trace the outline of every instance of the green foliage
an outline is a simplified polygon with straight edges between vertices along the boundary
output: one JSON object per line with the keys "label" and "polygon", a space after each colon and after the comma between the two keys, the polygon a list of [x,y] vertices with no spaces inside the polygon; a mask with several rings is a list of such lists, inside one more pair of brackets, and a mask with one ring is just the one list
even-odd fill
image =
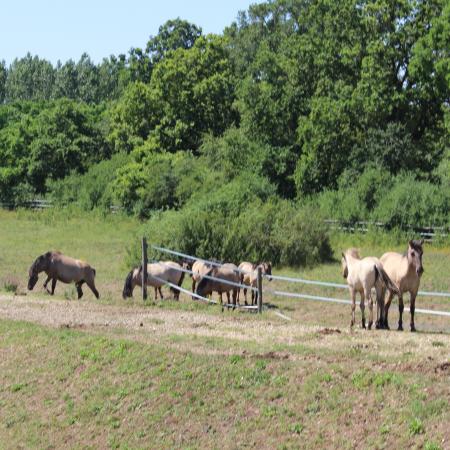
{"label": "green foliage", "polygon": [[[308,206],[300,208],[287,202],[275,199],[273,187],[263,179],[248,174],[236,179],[211,193],[206,192],[196,195],[179,211],[169,211],[152,216],[144,227],[142,232],[155,244],[177,249],[182,252],[206,258],[216,258],[237,263],[243,260],[259,261],[264,260],[283,265],[312,265],[330,258],[331,251],[326,230],[321,217]],[[138,260],[139,249],[130,249],[130,264]]]}
{"label": "green foliage", "polygon": [[384,222],[389,228],[404,228],[407,226],[411,226],[415,227],[435,225],[448,225],[450,217],[450,188],[439,188],[438,186],[425,182],[419,181],[411,175],[398,177],[393,187],[382,200],[373,214],[374,219]]}
{"label": "green foliage", "polygon": [[[445,0],[383,2],[274,0],[252,5],[221,35],[203,35],[199,27],[179,18],[165,22],[143,48],[133,47],[127,55],[110,56],[97,65],[87,56],[55,65],[32,54],[14,61],[9,68],[0,62],[0,200],[17,204],[48,191],[58,204],[77,203],[86,209],[105,207],[117,199],[127,213],[142,217],[170,217],[157,211],[183,209],[173,233],[187,233],[185,245],[190,248],[202,247],[205,254],[221,249],[218,255],[225,258],[245,248],[249,255],[287,262],[291,256],[296,264],[310,264],[328,254],[321,226],[307,227],[307,215],[318,225],[322,216],[346,221],[379,220],[394,228],[449,223],[449,80],[450,8]],[[285,200],[296,198],[304,205],[297,211]],[[264,253],[256,243],[261,234],[267,236]],[[198,243],[198,233],[210,236]],[[292,237],[296,230],[301,233],[298,242]],[[303,237],[311,233],[311,246]],[[113,153],[121,155],[107,162]]]}
{"label": "green foliage", "polygon": [[114,198],[112,184],[115,180],[117,175],[117,170],[125,165],[130,159],[128,155],[119,153],[114,155],[110,160],[106,160],[91,166],[85,174],[81,175],[73,173],[63,179],[54,181],[49,180],[47,184],[49,196],[57,205],[66,206],[75,203],[85,210],[90,210],[97,208],[108,210],[114,203]]}
{"label": "green foliage", "polygon": [[201,28],[187,21],[179,19],[169,20],[166,23],[159,27],[158,35],[151,37],[146,46],[146,51],[152,63],[155,64],[163,59],[168,52],[181,48],[186,50],[192,47],[197,39],[201,36],[202,32]]}

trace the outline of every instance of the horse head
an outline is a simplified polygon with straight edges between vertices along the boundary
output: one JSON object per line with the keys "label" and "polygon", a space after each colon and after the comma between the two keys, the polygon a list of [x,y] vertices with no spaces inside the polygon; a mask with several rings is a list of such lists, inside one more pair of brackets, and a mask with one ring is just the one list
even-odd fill
{"label": "horse head", "polygon": [[135,278],[139,275],[141,271],[142,266],[141,268],[133,268],[129,273],[126,278],[124,285],[122,296],[124,300],[131,297],[136,283]]}
{"label": "horse head", "polygon": [[205,297],[212,294],[212,289],[213,291],[212,285],[214,282],[214,280],[212,280],[208,277],[215,277],[217,273],[217,268],[215,267],[211,267],[202,277],[199,282],[196,289],[196,294],[200,296]]}
{"label": "horse head", "polygon": [[262,271],[262,273],[266,275],[267,275],[268,282],[272,280],[271,274],[272,276],[272,266],[271,262],[263,262],[260,264]]}
{"label": "horse head", "polygon": [[422,263],[423,247],[424,240],[423,239],[419,240],[410,240],[408,244],[408,249],[407,253],[408,263],[414,267],[416,274],[420,277],[424,271],[423,265]]}
{"label": "horse head", "polygon": [[44,253],[46,254],[41,255],[34,261],[29,270],[28,290],[32,290],[37,282],[39,273],[43,271],[48,270],[49,264],[50,264],[51,252]]}

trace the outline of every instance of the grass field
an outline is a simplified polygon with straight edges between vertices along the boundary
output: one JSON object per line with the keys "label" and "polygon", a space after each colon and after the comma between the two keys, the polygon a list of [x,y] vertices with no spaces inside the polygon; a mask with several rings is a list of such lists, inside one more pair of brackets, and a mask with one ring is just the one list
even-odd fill
{"label": "grass field", "polygon": [[[450,449],[450,390],[450,319],[416,315],[418,333],[349,329],[349,306],[265,297],[273,306],[261,316],[221,310],[217,307],[200,304],[183,295],[180,301],[149,302],[144,306],[138,295],[126,304],[121,298],[122,283],[129,269],[124,262],[130,241],[137,238],[140,223],[120,216],[80,215],[0,211],[0,448],[349,448],[403,448]],[[86,288],[84,300],[75,302],[75,288],[58,283],[55,298],[43,293],[40,280],[33,294],[26,294],[27,270],[33,259],[51,248],[89,261],[97,270],[97,285],[102,297],[98,303]],[[426,246],[422,290],[449,290],[450,248]],[[358,245],[364,255],[379,255],[389,249],[403,250],[404,245],[376,243],[370,237],[340,236],[331,238],[337,256],[342,248]],[[338,261],[306,270],[276,268],[274,272],[342,283]],[[268,287],[348,299],[348,292],[290,284],[272,283]],[[448,300],[418,297],[417,307],[450,310]],[[287,321],[273,314],[280,310],[293,320]],[[391,324],[396,322],[393,304]],[[410,321],[406,312],[405,325]]]}

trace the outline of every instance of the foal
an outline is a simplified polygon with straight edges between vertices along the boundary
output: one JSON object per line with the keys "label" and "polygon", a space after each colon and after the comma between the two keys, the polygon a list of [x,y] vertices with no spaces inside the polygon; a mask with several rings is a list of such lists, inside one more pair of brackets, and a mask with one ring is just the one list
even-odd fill
{"label": "foal", "polygon": [[371,293],[373,286],[376,291],[376,297],[378,308],[380,311],[380,316],[376,324],[377,328],[381,327],[384,308],[384,303],[382,294],[384,286],[395,293],[399,292],[397,288],[386,273],[378,259],[374,257],[361,258],[357,249],[351,248],[342,254],[342,265],[343,277],[346,278],[349,287],[352,303],[352,310],[351,327],[355,324],[356,293],[359,292],[361,296],[360,306],[362,314],[362,328],[366,328],[365,321],[365,300],[367,300],[369,308],[369,318],[368,329],[371,329],[373,322],[373,303]]}

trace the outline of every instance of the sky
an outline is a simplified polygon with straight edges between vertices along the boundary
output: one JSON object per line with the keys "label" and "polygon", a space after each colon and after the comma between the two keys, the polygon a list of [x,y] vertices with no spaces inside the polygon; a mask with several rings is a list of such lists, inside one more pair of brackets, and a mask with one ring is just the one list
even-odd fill
{"label": "sky", "polygon": [[204,33],[220,33],[235,20],[239,10],[247,10],[250,4],[261,3],[262,0],[128,0],[4,0],[0,16],[0,61],[4,60],[9,65],[16,57],[21,58],[29,52],[55,64],[60,59],[62,63],[69,59],[78,60],[84,51],[97,63],[101,62],[101,58],[128,52],[131,47],[139,47],[144,48],[150,36],[158,34],[158,28],[168,20],[179,17],[200,26]]}

